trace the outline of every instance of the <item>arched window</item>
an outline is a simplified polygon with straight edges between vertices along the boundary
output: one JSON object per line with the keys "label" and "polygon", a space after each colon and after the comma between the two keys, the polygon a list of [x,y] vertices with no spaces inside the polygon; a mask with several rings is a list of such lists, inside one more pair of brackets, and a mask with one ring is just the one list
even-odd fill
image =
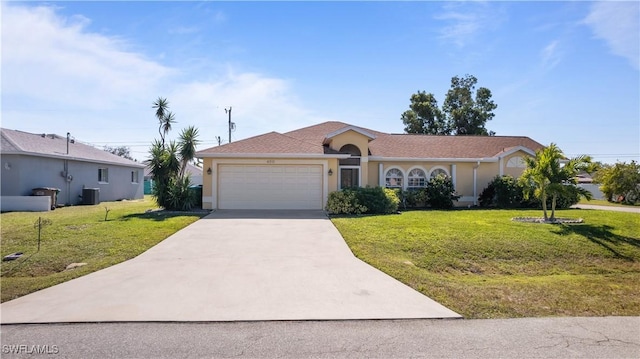
{"label": "arched window", "polygon": [[351,155],[351,157],[346,159],[340,159],[338,163],[342,166],[359,166],[360,164],[361,151],[358,147],[352,144],[346,144],[340,148],[340,153],[347,153]]}
{"label": "arched window", "polygon": [[506,166],[509,168],[525,168],[526,166],[526,164],[523,158],[519,156],[516,156],[509,159]]}
{"label": "arched window", "polygon": [[413,189],[422,188],[426,186],[426,176],[425,172],[421,169],[417,168],[411,170],[408,174],[407,188],[409,189]]}
{"label": "arched window", "polygon": [[438,167],[433,169],[432,170],[430,174],[430,178],[434,178],[441,174],[442,174],[448,177],[449,175],[449,173],[443,168]]}
{"label": "arched window", "polygon": [[402,188],[403,184],[403,174],[401,170],[396,168],[392,168],[387,171],[385,177],[385,183],[387,188]]}

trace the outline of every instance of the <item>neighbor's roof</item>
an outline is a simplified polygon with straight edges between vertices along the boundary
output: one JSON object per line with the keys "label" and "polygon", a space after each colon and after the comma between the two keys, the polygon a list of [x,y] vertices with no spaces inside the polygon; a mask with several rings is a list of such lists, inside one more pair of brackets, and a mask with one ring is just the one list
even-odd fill
{"label": "neighbor's roof", "polygon": [[[202,176],[203,174],[203,169],[191,163],[188,163],[186,169],[186,173],[187,173],[193,177],[198,176]],[[151,168],[147,165],[144,169],[144,176],[146,177],[151,176]]]}
{"label": "neighbor's roof", "polygon": [[383,158],[422,159],[471,159],[494,158],[515,149],[523,148],[534,152],[544,146],[526,136],[446,136],[403,134],[389,134],[340,122],[330,121],[292,131],[282,134],[274,132],[197,152],[199,157],[220,154],[230,155],[251,154],[279,154],[328,153],[327,148],[322,146],[331,135],[352,129],[365,134],[370,138],[369,147],[370,156]]}
{"label": "neighbor's roof", "polygon": [[21,131],[5,129],[0,129],[1,135],[1,144],[0,151],[3,154],[16,154],[65,159],[87,162],[120,165],[124,166],[142,168],[143,164],[124,158],[94,147],[74,141],[69,143],[69,152],[67,155],[67,138],[53,134],[35,134]]}

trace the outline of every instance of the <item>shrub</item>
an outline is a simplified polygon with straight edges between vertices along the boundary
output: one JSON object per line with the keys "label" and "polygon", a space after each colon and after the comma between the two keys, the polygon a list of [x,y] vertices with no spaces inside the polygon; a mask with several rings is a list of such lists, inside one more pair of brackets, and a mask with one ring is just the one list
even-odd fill
{"label": "shrub", "polygon": [[330,193],[327,203],[326,209],[329,213],[336,214],[361,214],[365,213],[372,214],[387,214],[396,212],[399,204],[399,200],[394,190],[378,187],[367,187],[365,188],[354,188],[344,189]]}
{"label": "shrub", "polygon": [[512,176],[496,176],[481,193],[479,197],[479,203],[481,207],[490,207],[507,208],[522,207],[524,203],[523,188]]}
{"label": "shrub", "polygon": [[367,212],[367,207],[361,205],[357,198],[355,189],[343,189],[339,191],[331,192],[328,197],[326,209],[329,213],[336,214],[361,214]]}
{"label": "shrub", "polygon": [[426,205],[426,192],[424,188],[414,189],[402,190],[396,189],[396,194],[401,204],[404,209],[410,208],[414,208],[423,207]]}
{"label": "shrub", "polygon": [[455,194],[455,190],[451,178],[445,175],[441,174],[430,179],[425,189],[426,199],[426,204],[432,208],[441,209],[453,208],[453,201],[456,201],[461,197]]}

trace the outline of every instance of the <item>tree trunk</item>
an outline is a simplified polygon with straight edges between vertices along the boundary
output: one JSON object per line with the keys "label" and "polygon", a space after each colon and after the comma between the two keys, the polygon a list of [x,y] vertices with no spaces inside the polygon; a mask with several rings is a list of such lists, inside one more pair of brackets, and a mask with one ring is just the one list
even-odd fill
{"label": "tree trunk", "polygon": [[547,207],[546,201],[547,197],[546,193],[544,190],[541,195],[542,205],[544,217],[544,221],[546,221],[548,220]]}
{"label": "tree trunk", "polygon": [[554,220],[555,222],[555,211],[557,198],[557,194],[554,193],[552,197],[552,201],[551,216],[550,220],[553,222]]}

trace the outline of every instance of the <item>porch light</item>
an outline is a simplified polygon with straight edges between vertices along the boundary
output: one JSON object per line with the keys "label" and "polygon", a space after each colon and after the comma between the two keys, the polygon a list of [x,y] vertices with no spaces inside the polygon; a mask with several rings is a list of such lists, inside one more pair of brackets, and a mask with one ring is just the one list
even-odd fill
{"label": "porch light", "polygon": [[207,170],[207,174],[210,175],[212,174],[212,169],[209,167]]}
{"label": "porch light", "polygon": [[333,175],[333,173],[332,169],[329,169],[328,171],[328,175],[331,176]]}

